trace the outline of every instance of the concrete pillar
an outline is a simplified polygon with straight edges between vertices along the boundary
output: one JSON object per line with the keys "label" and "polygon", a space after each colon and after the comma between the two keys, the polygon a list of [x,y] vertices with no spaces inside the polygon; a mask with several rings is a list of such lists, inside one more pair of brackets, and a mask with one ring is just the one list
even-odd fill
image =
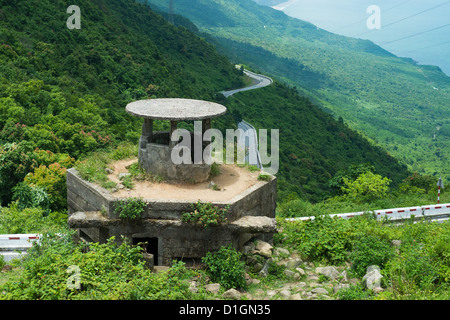
{"label": "concrete pillar", "polygon": [[170,148],[172,148],[178,144],[178,136],[175,140],[174,138],[175,142],[172,141],[172,135],[175,130],[177,130],[177,121],[171,121],[170,129],[170,133],[169,137],[170,141]]}
{"label": "concrete pillar", "polygon": [[[202,139],[204,139],[205,135],[205,132],[210,129],[211,129],[211,119],[207,118],[209,119],[204,119],[202,122]],[[202,146],[202,155],[205,149],[205,148],[211,144],[211,139],[205,139],[207,140],[203,140]],[[203,160],[205,161],[205,158],[208,157],[208,163],[209,161],[211,156],[210,152],[209,154],[205,155]]]}
{"label": "concrete pillar", "polygon": [[153,121],[153,119],[151,119],[145,118],[144,121],[142,128],[142,132],[139,144],[140,144],[140,148],[144,148],[145,150],[147,143],[148,143],[152,141]]}

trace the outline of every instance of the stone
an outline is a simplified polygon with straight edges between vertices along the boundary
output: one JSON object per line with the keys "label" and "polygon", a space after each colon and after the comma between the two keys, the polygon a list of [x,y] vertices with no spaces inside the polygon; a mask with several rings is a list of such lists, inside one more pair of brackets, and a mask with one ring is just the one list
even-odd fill
{"label": "stone", "polygon": [[334,294],[335,293],[339,291],[339,290],[346,289],[350,288],[350,285],[348,284],[337,284],[337,285],[333,287]]}
{"label": "stone", "polygon": [[276,247],[274,250],[274,255],[278,256],[282,255],[281,256],[285,255],[283,256],[289,256],[289,250],[279,247]]}
{"label": "stone", "polygon": [[216,187],[217,189],[217,185],[214,181],[210,181],[207,186],[207,188],[214,189]]}
{"label": "stone", "polygon": [[260,240],[257,240],[255,246],[255,253],[267,258],[270,258],[272,255],[272,251],[273,247],[268,243],[264,241]]}
{"label": "stone", "polygon": [[204,286],[205,290],[213,294],[217,294],[219,292],[220,288],[220,284],[218,283],[211,283],[213,284],[208,284]]}
{"label": "stone", "polygon": [[316,273],[322,274],[326,276],[328,278],[332,280],[333,280],[339,277],[340,274],[339,273],[336,268],[332,266],[327,266],[329,267],[317,267],[316,269]]}
{"label": "stone", "polygon": [[367,268],[367,269],[366,273],[362,279],[363,282],[366,287],[367,288],[372,290],[376,287],[380,287],[381,285],[381,280],[383,277],[381,274],[380,269],[377,265],[372,265]]}
{"label": "stone", "polygon": [[290,300],[303,300],[303,299],[299,293],[298,293],[291,295]]}
{"label": "stone", "polygon": [[316,294],[328,294],[328,291],[326,289],[319,287],[317,287],[313,289],[312,288],[311,293]]}
{"label": "stone", "polygon": [[297,267],[302,264],[302,260],[299,258],[293,258],[295,259],[291,259],[286,262],[286,268],[289,269],[293,269]]}
{"label": "stone", "polygon": [[119,173],[118,178],[119,176],[119,180],[122,180],[127,177],[131,176],[131,174],[129,173]]}
{"label": "stone", "polygon": [[289,299],[291,296],[291,294],[289,290],[285,289],[284,289],[280,291],[279,294],[282,299]]}
{"label": "stone", "polygon": [[242,294],[238,291],[235,289],[228,289],[222,296],[223,298],[228,299],[233,299],[235,300],[240,299]]}
{"label": "stone", "polygon": [[189,291],[192,293],[198,293],[197,282],[195,281],[189,281]]}
{"label": "stone", "polygon": [[267,260],[266,260],[262,268],[259,272],[259,275],[265,277],[267,277],[268,273],[269,264],[272,260],[273,259],[269,259]]}
{"label": "stone", "polygon": [[294,280],[299,278],[301,276],[298,273],[290,270],[285,270],[284,273],[288,278],[294,279]]}
{"label": "stone", "polygon": [[295,268],[295,269],[298,273],[299,274],[302,276],[307,274],[306,273],[305,270],[299,267]]}
{"label": "stone", "polygon": [[105,172],[108,174],[112,174],[114,171],[113,170],[109,168],[105,168]]}

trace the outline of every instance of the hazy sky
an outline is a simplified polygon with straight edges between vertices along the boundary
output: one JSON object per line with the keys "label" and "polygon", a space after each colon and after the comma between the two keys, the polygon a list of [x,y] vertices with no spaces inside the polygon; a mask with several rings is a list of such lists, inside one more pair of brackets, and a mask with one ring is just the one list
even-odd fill
{"label": "hazy sky", "polygon": [[[410,57],[422,64],[437,65],[450,76],[450,0],[329,0],[291,0],[289,5],[283,10],[286,14],[312,23],[323,29],[336,33],[357,38],[369,39],[396,55]],[[367,13],[367,8],[371,5],[377,5],[381,10],[381,30],[369,30],[366,23],[371,14]]]}

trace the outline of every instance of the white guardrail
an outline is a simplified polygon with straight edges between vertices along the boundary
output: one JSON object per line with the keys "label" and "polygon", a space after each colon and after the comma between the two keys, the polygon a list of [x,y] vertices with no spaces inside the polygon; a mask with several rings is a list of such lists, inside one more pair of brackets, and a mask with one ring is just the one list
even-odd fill
{"label": "white guardrail", "polygon": [[[359,212],[338,214],[331,214],[330,217],[336,217],[346,219],[352,218],[359,215],[362,215],[368,212],[373,212],[376,216],[378,221],[386,217],[393,221],[400,220],[409,219],[413,216],[417,218],[423,217],[436,220],[447,219],[450,214],[450,203],[447,204],[442,204],[421,206],[400,208],[380,210],[371,210]],[[316,219],[312,216],[310,217],[287,218],[286,220],[290,221],[309,220]]]}
{"label": "white guardrail", "polygon": [[6,262],[10,261],[15,258],[19,258],[25,254],[26,254],[28,249],[32,247],[34,241],[38,241],[40,236],[39,234],[0,234],[0,253],[4,258]]}

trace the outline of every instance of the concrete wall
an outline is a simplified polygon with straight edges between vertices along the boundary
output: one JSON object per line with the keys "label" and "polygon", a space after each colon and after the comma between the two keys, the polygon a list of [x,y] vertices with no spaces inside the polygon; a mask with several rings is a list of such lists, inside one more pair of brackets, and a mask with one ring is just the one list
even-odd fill
{"label": "concrete wall", "polygon": [[[215,226],[206,229],[181,222],[182,214],[191,210],[192,201],[146,199],[147,204],[141,219],[130,221],[120,218],[114,213],[115,203],[121,199],[115,197],[105,189],[84,180],[80,177],[75,169],[69,169],[67,173],[67,180],[69,217],[76,212],[97,212],[96,216],[78,229],[93,241],[103,242],[114,235],[119,243],[123,236],[131,241],[135,238],[158,238],[158,255],[155,259],[155,264],[164,265],[170,265],[172,258],[179,258],[198,259],[208,252],[217,250],[222,246],[231,244],[237,249],[246,240],[253,236],[231,225]],[[242,217],[249,216],[261,216],[275,218],[276,200],[276,178],[268,182],[261,181],[241,194],[226,202],[212,202],[219,207],[230,206],[228,221],[232,222]],[[268,234],[266,240],[271,238],[272,234]]]}

